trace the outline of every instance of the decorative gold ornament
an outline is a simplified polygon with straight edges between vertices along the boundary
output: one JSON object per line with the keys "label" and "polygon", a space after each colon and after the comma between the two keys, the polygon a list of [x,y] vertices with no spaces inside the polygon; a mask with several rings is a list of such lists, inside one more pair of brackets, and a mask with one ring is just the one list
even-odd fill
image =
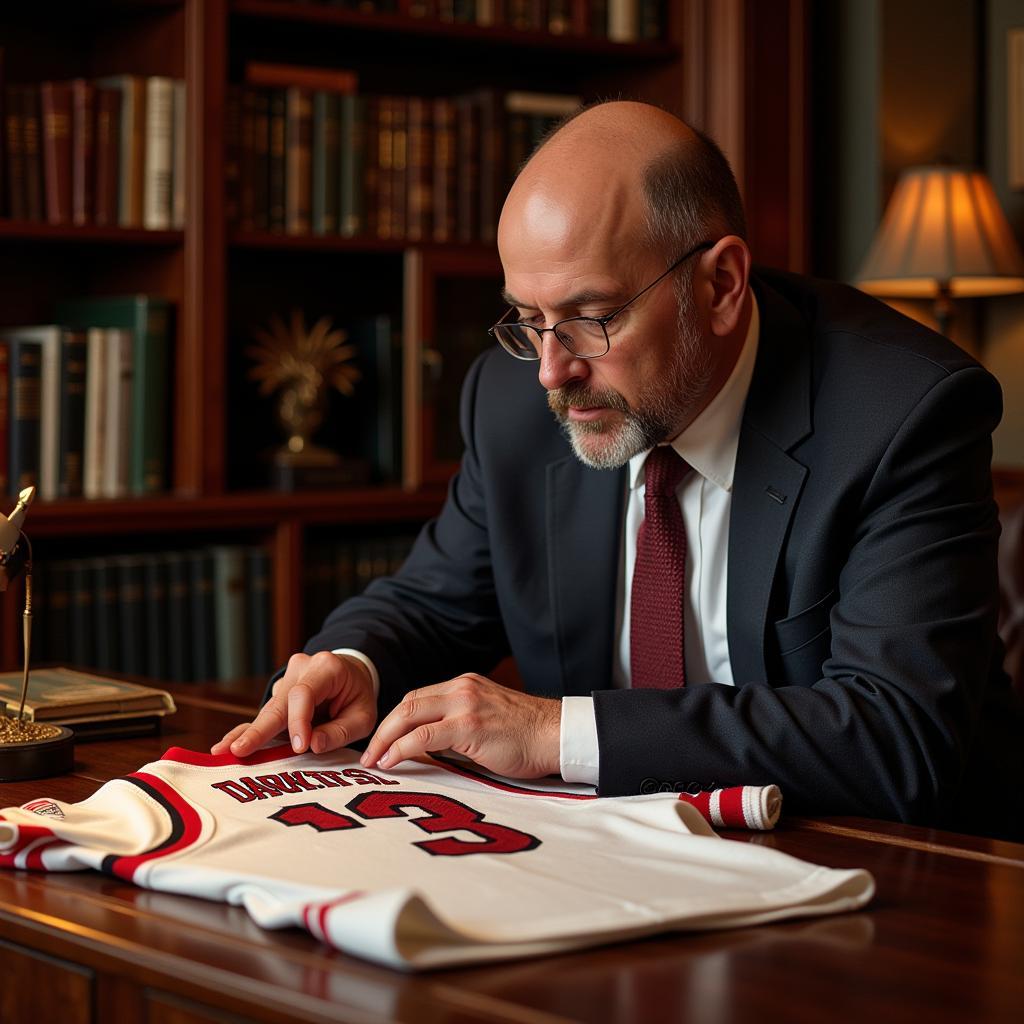
{"label": "decorative gold ornament", "polygon": [[322,463],[327,456],[337,460],[336,455],[312,445],[311,438],[322,423],[326,410],[328,387],[350,397],[361,374],[350,362],[357,354],[355,346],[346,344],[346,332],[333,326],[329,317],[323,316],[307,331],[303,312],[293,309],[288,327],[276,313],[270,318],[269,329],[258,329],[253,332],[260,344],[249,348],[246,352],[256,363],[248,377],[259,382],[259,393],[266,395],[278,392],[276,415],[287,436],[286,451],[294,456],[307,455]]}

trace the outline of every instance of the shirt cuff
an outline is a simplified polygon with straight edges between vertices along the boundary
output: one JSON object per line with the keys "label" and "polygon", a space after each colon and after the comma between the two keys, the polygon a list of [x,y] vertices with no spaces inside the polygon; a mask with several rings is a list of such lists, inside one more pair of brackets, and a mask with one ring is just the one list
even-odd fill
{"label": "shirt cuff", "polygon": [[371,660],[366,655],[359,651],[352,649],[342,648],[333,650],[331,653],[340,656],[344,655],[354,658],[364,664],[368,670],[372,680],[374,699],[376,700],[379,694],[379,676],[375,666]]}
{"label": "shirt cuff", "polygon": [[599,777],[599,756],[596,717],[592,697],[568,696],[562,699],[560,727],[560,772],[564,781],[597,785]]}

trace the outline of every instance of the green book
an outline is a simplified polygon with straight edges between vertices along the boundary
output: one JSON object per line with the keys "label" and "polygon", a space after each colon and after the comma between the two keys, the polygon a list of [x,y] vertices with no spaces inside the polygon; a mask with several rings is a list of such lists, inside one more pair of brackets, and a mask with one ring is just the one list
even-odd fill
{"label": "green book", "polygon": [[318,91],[313,94],[312,198],[312,232],[317,235],[334,234],[338,232],[338,202],[340,182],[339,165],[339,145],[340,131],[338,94],[324,91]]}
{"label": "green book", "polygon": [[213,560],[213,588],[216,643],[216,660],[217,680],[224,682],[238,681],[248,676],[247,605],[247,579],[244,548],[237,546],[214,546],[209,549]]}
{"label": "green book", "polygon": [[133,337],[133,373],[130,422],[131,435],[129,455],[129,492],[137,497],[165,491],[168,487],[168,441],[170,360],[173,326],[173,305],[167,299],[140,294],[66,301],[58,306],[57,317],[71,327],[131,329]]}
{"label": "green book", "polygon": [[366,228],[365,209],[366,126],[366,101],[364,97],[347,94],[340,96],[339,172],[340,176],[338,230],[343,236],[351,237],[363,234]]}

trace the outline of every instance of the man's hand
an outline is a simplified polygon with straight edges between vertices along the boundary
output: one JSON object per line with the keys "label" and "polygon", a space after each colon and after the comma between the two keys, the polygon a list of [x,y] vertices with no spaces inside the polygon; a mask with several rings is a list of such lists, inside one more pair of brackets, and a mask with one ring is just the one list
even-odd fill
{"label": "man's hand", "polygon": [[[321,652],[311,656],[296,653],[289,660],[286,672],[274,685],[272,696],[252,722],[239,724],[211,747],[211,753],[218,754],[229,750],[234,755],[240,757],[252,752],[286,729],[292,748],[297,753],[310,749],[315,753],[336,749],[369,735],[378,716],[370,672],[360,660],[327,652]],[[314,714],[327,719],[314,728]]]}
{"label": "man's hand", "polygon": [[463,754],[489,770],[514,778],[535,778],[559,772],[561,701],[521,694],[476,674],[465,674],[445,682],[409,692],[400,703],[380,724],[360,761],[365,766],[393,767],[402,761],[430,751],[450,749]]}

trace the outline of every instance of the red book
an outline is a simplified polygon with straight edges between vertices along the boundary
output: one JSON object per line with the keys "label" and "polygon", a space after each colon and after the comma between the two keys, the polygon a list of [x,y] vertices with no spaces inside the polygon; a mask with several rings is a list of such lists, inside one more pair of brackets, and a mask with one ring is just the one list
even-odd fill
{"label": "red book", "polygon": [[433,200],[433,138],[432,125],[433,103],[429,98],[413,97],[408,99],[407,138],[407,202],[406,237],[412,241],[429,240],[432,236]]}
{"label": "red book", "polygon": [[93,219],[95,188],[95,87],[92,82],[82,78],[72,80],[72,220],[75,225],[89,224]]}
{"label": "red book", "polygon": [[43,137],[42,142],[45,189],[46,220],[53,225],[71,223],[72,203],[72,88],[69,82],[43,82],[41,88]]}
{"label": "red book", "polygon": [[95,143],[95,202],[94,217],[96,225],[113,226],[118,225],[119,209],[119,194],[121,113],[122,95],[120,90],[115,88],[98,88],[96,92],[95,104],[96,110]]}

